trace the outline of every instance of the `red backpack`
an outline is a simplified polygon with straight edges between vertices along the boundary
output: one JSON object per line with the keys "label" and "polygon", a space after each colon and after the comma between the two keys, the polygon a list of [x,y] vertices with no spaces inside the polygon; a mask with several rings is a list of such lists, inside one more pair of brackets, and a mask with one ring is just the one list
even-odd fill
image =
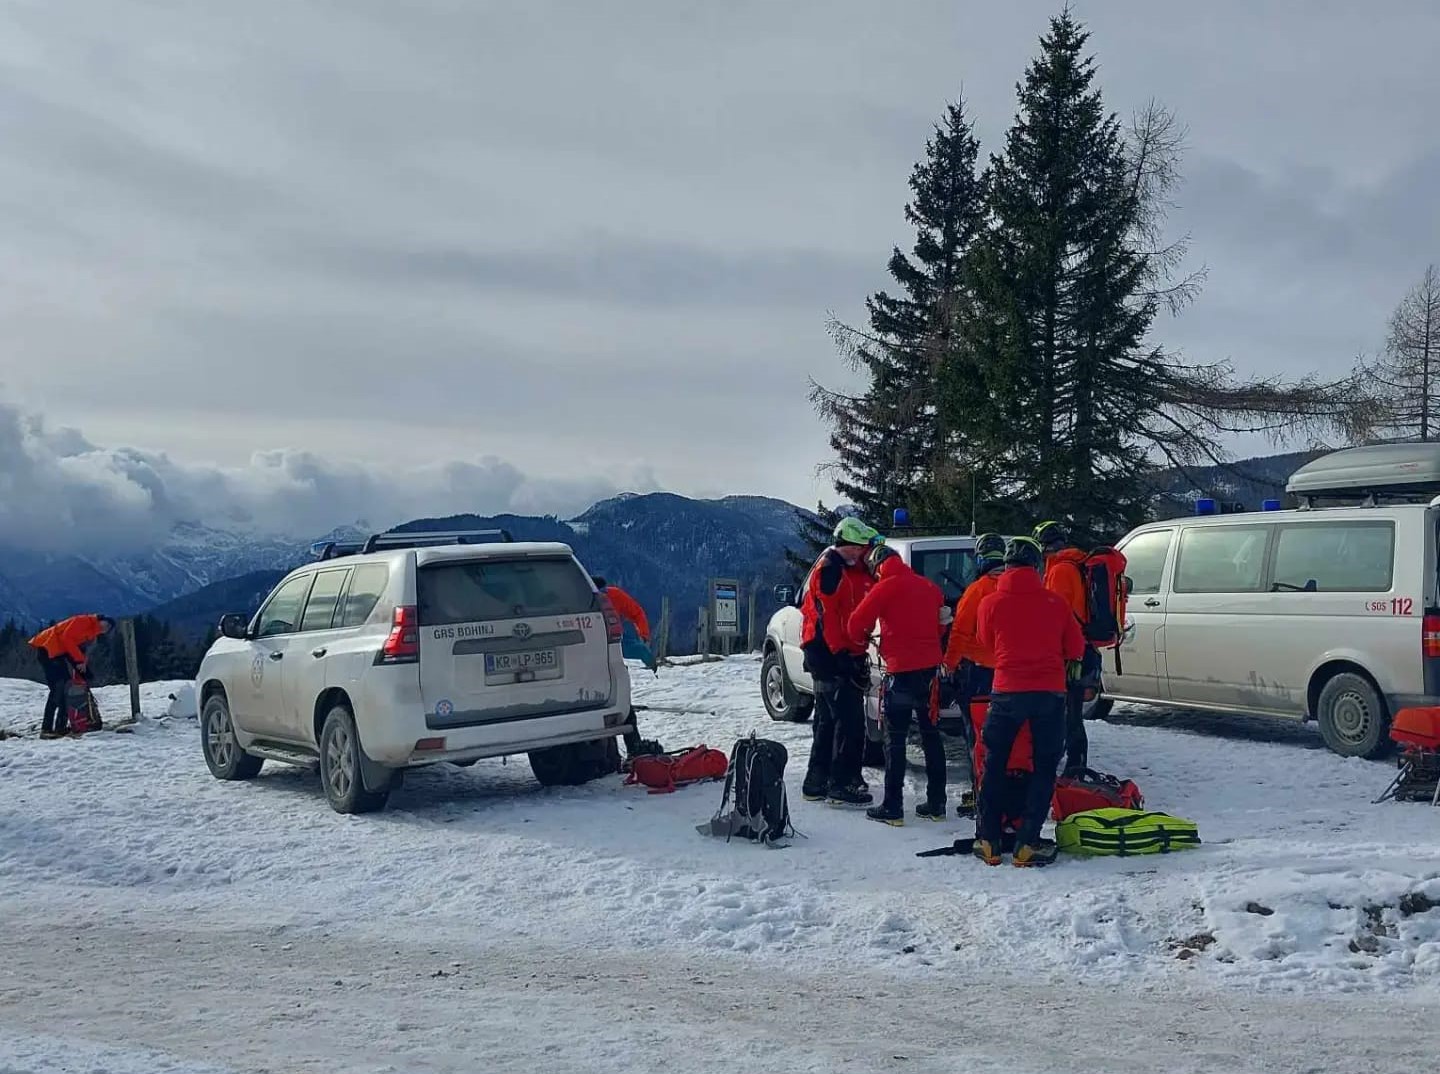
{"label": "red backpack", "polygon": [[1128,562],[1123,553],[1111,547],[1099,547],[1090,552],[1081,563],[1081,574],[1086,586],[1088,619],[1084,627],[1085,639],[1096,649],[1118,648],[1124,628],[1127,598],[1127,585],[1124,574]]}
{"label": "red backpack", "polygon": [[101,730],[103,725],[93,696],[86,681],[77,673],[66,687],[66,716],[71,734],[79,734]]}
{"label": "red backpack", "polygon": [[723,753],[703,745],[675,752],[635,757],[630,763],[630,772],[625,781],[626,785],[644,784],[651,794],[671,793],[680,786],[697,782],[724,778],[728,772],[729,758]]}
{"label": "red backpack", "polygon": [[1135,782],[1087,769],[1080,777],[1057,777],[1050,814],[1058,822],[1076,813],[1095,809],[1110,808],[1143,809],[1144,798]]}

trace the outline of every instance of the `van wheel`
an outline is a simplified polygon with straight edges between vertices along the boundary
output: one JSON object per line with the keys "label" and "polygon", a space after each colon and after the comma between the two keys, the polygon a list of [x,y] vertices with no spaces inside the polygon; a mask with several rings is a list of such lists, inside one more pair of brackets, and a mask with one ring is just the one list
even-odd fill
{"label": "van wheel", "polygon": [[345,705],[337,705],[329,711],[323,724],[320,740],[320,772],[322,784],[332,809],[341,814],[357,814],[373,812],[385,808],[391,790],[369,791],[364,787],[362,772],[361,745],[352,714]]}
{"label": "van wheel", "polygon": [[1107,720],[1113,709],[1114,703],[1113,699],[1101,696],[1095,699],[1083,707],[1083,718],[1087,720]]}
{"label": "van wheel", "polygon": [[201,718],[202,736],[202,750],[207,766],[215,778],[225,781],[241,781],[256,778],[263,765],[263,759],[246,753],[237,743],[227,698],[218,692],[206,702]]}
{"label": "van wheel", "polygon": [[1316,717],[1322,737],[1328,747],[1339,755],[1374,759],[1383,756],[1389,749],[1388,729],[1389,717],[1382,699],[1370,681],[1359,674],[1344,672],[1332,676],[1321,690],[1316,707]]}
{"label": "van wheel", "polygon": [[621,763],[618,745],[614,736],[601,740],[557,746],[530,751],[528,755],[534,775],[543,786],[577,786],[620,771]]}
{"label": "van wheel", "polygon": [[767,712],[772,720],[784,722],[804,722],[810,718],[814,703],[813,697],[801,694],[791,683],[785,670],[781,656],[775,649],[766,652],[761,665],[761,678],[762,696]]}

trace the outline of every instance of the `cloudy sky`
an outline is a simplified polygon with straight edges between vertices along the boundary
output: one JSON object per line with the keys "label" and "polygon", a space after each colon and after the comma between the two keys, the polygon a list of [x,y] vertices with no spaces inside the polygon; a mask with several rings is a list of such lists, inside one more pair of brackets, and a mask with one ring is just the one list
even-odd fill
{"label": "cloudy sky", "polygon": [[[824,328],[828,311],[855,318],[895,242],[905,243],[905,179],[943,105],[963,91],[987,150],[995,148],[1014,111],[1014,87],[1055,4],[916,0],[733,0],[729,2],[486,0],[0,0],[0,207],[6,240],[0,250],[0,535],[27,539],[53,525],[57,503],[112,502],[131,516],[208,512],[274,526],[469,508],[571,511],[616,488],[769,493],[806,503],[827,492],[814,474],[826,441],[806,402],[806,380],[843,378]],[[1201,300],[1159,336],[1193,356],[1268,373],[1339,371],[1381,339],[1388,310],[1440,251],[1439,3],[1081,1],[1109,106],[1124,114],[1156,97],[1190,128],[1177,228],[1193,234],[1192,262],[1210,274]]]}

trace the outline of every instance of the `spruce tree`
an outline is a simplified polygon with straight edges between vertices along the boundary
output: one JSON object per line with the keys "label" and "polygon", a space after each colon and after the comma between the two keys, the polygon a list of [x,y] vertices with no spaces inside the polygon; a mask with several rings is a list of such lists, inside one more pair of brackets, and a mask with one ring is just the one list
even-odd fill
{"label": "spruce tree", "polygon": [[1301,429],[1354,432],[1367,420],[1351,379],[1333,384],[1263,380],[1237,383],[1228,364],[1193,365],[1149,341],[1150,328],[1163,308],[1178,309],[1194,291],[1194,278],[1170,284],[1178,258],[1175,247],[1156,248],[1168,187],[1177,180],[1178,141],[1153,109],[1130,137],[1103,104],[1093,59],[1084,53],[1088,35],[1067,11],[1055,17],[1018,89],[1018,111],[1001,153],[990,158],[989,225],[970,262],[973,304],[964,323],[967,366],[982,374],[985,402],[977,407],[975,392],[944,391],[949,420],[982,448],[999,499],[1030,520],[1069,518],[1083,537],[1112,537],[1143,518],[1151,498],[1144,476],[1158,462],[1174,465],[1224,461],[1217,439],[1221,433],[1255,430],[1282,436]]}
{"label": "spruce tree", "polygon": [[978,146],[961,102],[948,107],[908,180],[912,196],[904,213],[917,234],[910,254],[894,248],[887,267],[899,293],[879,292],[867,299],[868,329],[861,330],[837,323],[831,327],[845,358],[866,377],[865,389],[853,396],[816,387],[812,398],[832,429],[836,489],[870,524],[885,528],[895,507],[906,506],[919,521],[951,509],[957,487],[968,504],[971,466],[966,441],[946,421],[937,399],[939,368],[958,353],[952,342],[964,304],[965,258],[983,223],[983,181],[976,173]]}

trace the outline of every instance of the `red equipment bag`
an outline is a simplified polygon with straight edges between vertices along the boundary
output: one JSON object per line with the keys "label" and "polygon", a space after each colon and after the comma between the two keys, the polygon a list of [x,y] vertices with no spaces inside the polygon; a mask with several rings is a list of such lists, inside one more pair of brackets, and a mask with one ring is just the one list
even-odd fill
{"label": "red equipment bag", "polygon": [[1081,777],[1061,777],[1057,779],[1052,801],[1051,816],[1057,822],[1077,813],[1095,809],[1110,808],[1143,809],[1144,798],[1135,782],[1087,769]]}
{"label": "red equipment bag", "polygon": [[723,779],[728,772],[729,758],[723,752],[711,749],[703,745],[669,753],[635,757],[630,763],[630,772],[625,781],[626,785],[644,784],[651,794],[671,793],[680,786],[702,781]]}
{"label": "red equipment bag", "polygon": [[81,734],[102,729],[102,722],[92,694],[85,679],[76,672],[67,686],[65,695],[66,703],[65,713],[71,734]]}
{"label": "red equipment bag", "polygon": [[1440,708],[1430,707],[1403,708],[1396,713],[1392,721],[1390,736],[1393,741],[1407,749],[1430,751],[1440,750]]}

